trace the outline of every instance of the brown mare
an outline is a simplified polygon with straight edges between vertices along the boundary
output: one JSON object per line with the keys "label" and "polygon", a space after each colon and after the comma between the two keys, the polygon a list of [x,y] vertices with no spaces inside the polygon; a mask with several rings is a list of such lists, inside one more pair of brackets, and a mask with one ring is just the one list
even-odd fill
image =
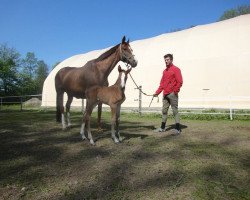
{"label": "brown mare", "polygon": [[[97,58],[89,61],[83,66],[79,68],[73,67],[65,67],[58,71],[55,77],[55,86],[57,94],[56,101],[56,105],[57,113],[56,118],[58,122],[62,122],[63,129],[67,128],[66,127],[64,114],[63,97],[65,91],[68,95],[68,99],[66,105],[66,109],[68,126],[71,125],[69,112],[73,97],[85,99],[86,97],[85,90],[95,85],[100,86],[108,86],[108,77],[111,72],[119,61],[122,61],[128,64],[132,67],[137,67],[137,61],[129,44],[129,39],[126,43],[126,39],[124,35],[121,43],[113,47],[101,55]],[[101,102],[98,106],[98,126],[100,127],[101,114],[102,108]]]}
{"label": "brown mare", "polygon": [[125,100],[126,99],[125,94],[125,86],[127,78],[127,74],[131,71],[132,67],[126,71],[121,69],[120,64],[118,68],[119,74],[118,79],[114,85],[108,87],[106,86],[94,86],[86,90],[86,95],[87,103],[85,112],[83,118],[82,126],[81,127],[80,134],[82,135],[82,139],[86,139],[85,133],[85,127],[86,127],[88,135],[88,140],[89,138],[91,144],[93,145],[95,144],[91,133],[90,126],[90,120],[92,112],[95,106],[100,103],[103,103],[110,106],[111,110],[112,119],[111,122],[111,135],[115,143],[119,143],[121,140],[119,129],[120,113],[121,105]]}

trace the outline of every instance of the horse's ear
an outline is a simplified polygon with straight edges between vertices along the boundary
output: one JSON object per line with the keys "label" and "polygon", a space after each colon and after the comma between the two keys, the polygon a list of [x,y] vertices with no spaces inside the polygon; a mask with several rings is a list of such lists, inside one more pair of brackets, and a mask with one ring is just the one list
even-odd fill
{"label": "horse's ear", "polygon": [[128,45],[129,43],[129,38],[127,41]]}
{"label": "horse's ear", "polygon": [[118,67],[118,71],[121,72],[122,70],[120,64]]}
{"label": "horse's ear", "polygon": [[122,39],[122,44],[125,43],[126,37],[124,35]]}

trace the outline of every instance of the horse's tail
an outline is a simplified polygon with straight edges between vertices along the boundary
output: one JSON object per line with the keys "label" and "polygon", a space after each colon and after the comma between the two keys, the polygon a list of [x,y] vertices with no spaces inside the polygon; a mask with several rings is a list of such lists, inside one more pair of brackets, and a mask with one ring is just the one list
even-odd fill
{"label": "horse's tail", "polygon": [[59,72],[58,72],[55,77],[55,81],[56,97],[56,120],[57,122],[61,122],[61,109],[63,106],[63,91],[62,93],[60,87],[61,83],[60,85],[61,82],[60,79]]}
{"label": "horse's tail", "polygon": [[61,113],[62,115],[61,110],[61,106],[62,102],[63,98],[62,100],[62,95],[60,95],[57,91],[56,102],[56,120],[57,122],[61,122]]}

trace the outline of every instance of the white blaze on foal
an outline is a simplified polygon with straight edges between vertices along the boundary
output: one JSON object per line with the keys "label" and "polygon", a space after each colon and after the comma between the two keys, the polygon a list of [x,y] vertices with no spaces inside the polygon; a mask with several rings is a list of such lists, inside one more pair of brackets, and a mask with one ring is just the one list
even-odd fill
{"label": "white blaze on foal", "polygon": [[121,88],[124,88],[126,83],[125,80],[126,74],[125,76],[125,72],[126,71],[122,72],[121,77]]}

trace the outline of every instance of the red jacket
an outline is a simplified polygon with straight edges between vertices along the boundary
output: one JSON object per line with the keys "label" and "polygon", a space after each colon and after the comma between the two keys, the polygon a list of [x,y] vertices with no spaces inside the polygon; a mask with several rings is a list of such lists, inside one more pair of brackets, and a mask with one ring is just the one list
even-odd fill
{"label": "red jacket", "polygon": [[178,94],[183,83],[182,75],[180,69],[174,65],[172,64],[164,70],[163,73],[160,83],[160,85],[159,87],[155,93],[156,94],[158,95],[159,94],[163,91],[163,95],[169,94],[173,92],[176,94]]}

